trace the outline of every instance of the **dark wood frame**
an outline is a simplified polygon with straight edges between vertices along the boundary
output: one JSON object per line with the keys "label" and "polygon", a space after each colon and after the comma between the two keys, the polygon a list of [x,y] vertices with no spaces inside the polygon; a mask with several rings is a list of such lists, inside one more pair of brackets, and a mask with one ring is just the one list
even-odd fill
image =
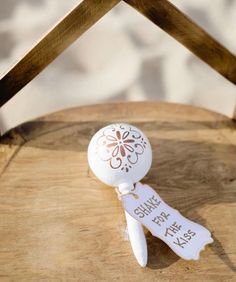
{"label": "dark wood frame", "polygon": [[[0,79],[0,107],[15,95],[27,84],[79,37],[111,9],[121,0],[85,0],[77,6],[67,15],[51,30],[13,67]],[[206,63],[231,82],[236,84],[236,58],[233,54],[190,19],[167,0],[126,0],[124,1],[134,8],[182,44]],[[236,111],[234,117],[236,120]]]}

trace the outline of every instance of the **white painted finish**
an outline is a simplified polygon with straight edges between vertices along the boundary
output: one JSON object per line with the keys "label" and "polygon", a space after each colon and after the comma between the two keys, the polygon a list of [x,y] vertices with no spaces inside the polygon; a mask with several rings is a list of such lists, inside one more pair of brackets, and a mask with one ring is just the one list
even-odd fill
{"label": "white painted finish", "polygon": [[147,255],[148,257],[147,248],[147,244],[145,235],[143,229],[142,224],[135,219],[126,212],[125,213],[127,223],[127,227],[129,236],[129,238],[134,255],[140,265],[140,266],[145,267],[147,263]]}
{"label": "white painted finish", "polygon": [[[99,130],[92,138],[89,144],[88,151],[88,161],[91,169],[96,176],[103,182],[109,185],[117,188],[118,195],[124,195],[131,192],[134,188],[133,184],[139,181],[146,175],[150,168],[152,161],[152,152],[150,143],[146,136],[137,128],[128,124],[111,124]],[[134,255],[141,266],[145,267],[147,263],[147,244],[143,229],[142,224],[125,212],[127,224],[127,228],[131,245]]]}
{"label": "white painted finish", "polygon": [[122,202],[126,212],[130,214],[130,216],[136,219],[144,225],[152,234],[152,235],[157,237],[166,243],[177,255],[186,260],[198,260],[200,255],[200,251],[204,249],[206,245],[212,243],[213,241],[211,234],[205,227],[186,218],[177,210],[166,204],[155,191],[150,186],[137,183],[133,192],[133,194],[126,194],[121,197]]}

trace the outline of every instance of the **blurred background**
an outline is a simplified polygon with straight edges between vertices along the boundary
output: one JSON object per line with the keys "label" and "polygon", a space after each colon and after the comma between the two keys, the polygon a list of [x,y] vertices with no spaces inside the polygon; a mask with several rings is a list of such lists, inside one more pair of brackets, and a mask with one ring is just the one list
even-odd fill
{"label": "blurred background", "polygon": [[[197,58],[181,45],[126,4],[120,3],[92,28],[80,38],[46,69],[9,102],[0,109],[0,127],[5,131],[23,122],[48,113],[65,108],[83,105],[113,101],[122,101],[159,100],[196,105],[231,116],[236,100],[236,90],[234,86]],[[81,1],[75,0],[0,0],[0,74],[2,75],[29,49],[63,16]],[[204,28],[220,42],[236,54],[236,0],[173,0],[172,2]]]}

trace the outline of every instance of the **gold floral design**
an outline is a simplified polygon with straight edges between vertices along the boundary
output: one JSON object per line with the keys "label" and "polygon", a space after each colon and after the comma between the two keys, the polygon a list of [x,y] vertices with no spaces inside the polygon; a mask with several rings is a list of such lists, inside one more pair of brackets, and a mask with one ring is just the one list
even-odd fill
{"label": "gold floral design", "polygon": [[108,162],[112,169],[120,169],[125,172],[127,172],[137,163],[139,159],[139,155],[142,155],[146,147],[147,143],[142,135],[138,131],[127,125],[122,125],[118,124],[114,125],[105,128],[101,136],[97,140],[97,153],[102,160]]}

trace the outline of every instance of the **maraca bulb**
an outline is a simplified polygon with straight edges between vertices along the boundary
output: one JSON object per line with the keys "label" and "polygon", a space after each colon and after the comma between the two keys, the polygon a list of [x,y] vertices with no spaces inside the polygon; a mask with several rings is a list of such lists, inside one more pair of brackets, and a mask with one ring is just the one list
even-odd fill
{"label": "maraca bulb", "polygon": [[89,144],[88,151],[88,161],[91,169],[96,176],[104,183],[108,185],[117,187],[122,184],[133,184],[141,180],[146,175],[150,168],[152,161],[152,152],[150,144],[146,136],[137,128],[131,125],[121,123],[123,124],[111,124],[99,130],[92,138]]}

